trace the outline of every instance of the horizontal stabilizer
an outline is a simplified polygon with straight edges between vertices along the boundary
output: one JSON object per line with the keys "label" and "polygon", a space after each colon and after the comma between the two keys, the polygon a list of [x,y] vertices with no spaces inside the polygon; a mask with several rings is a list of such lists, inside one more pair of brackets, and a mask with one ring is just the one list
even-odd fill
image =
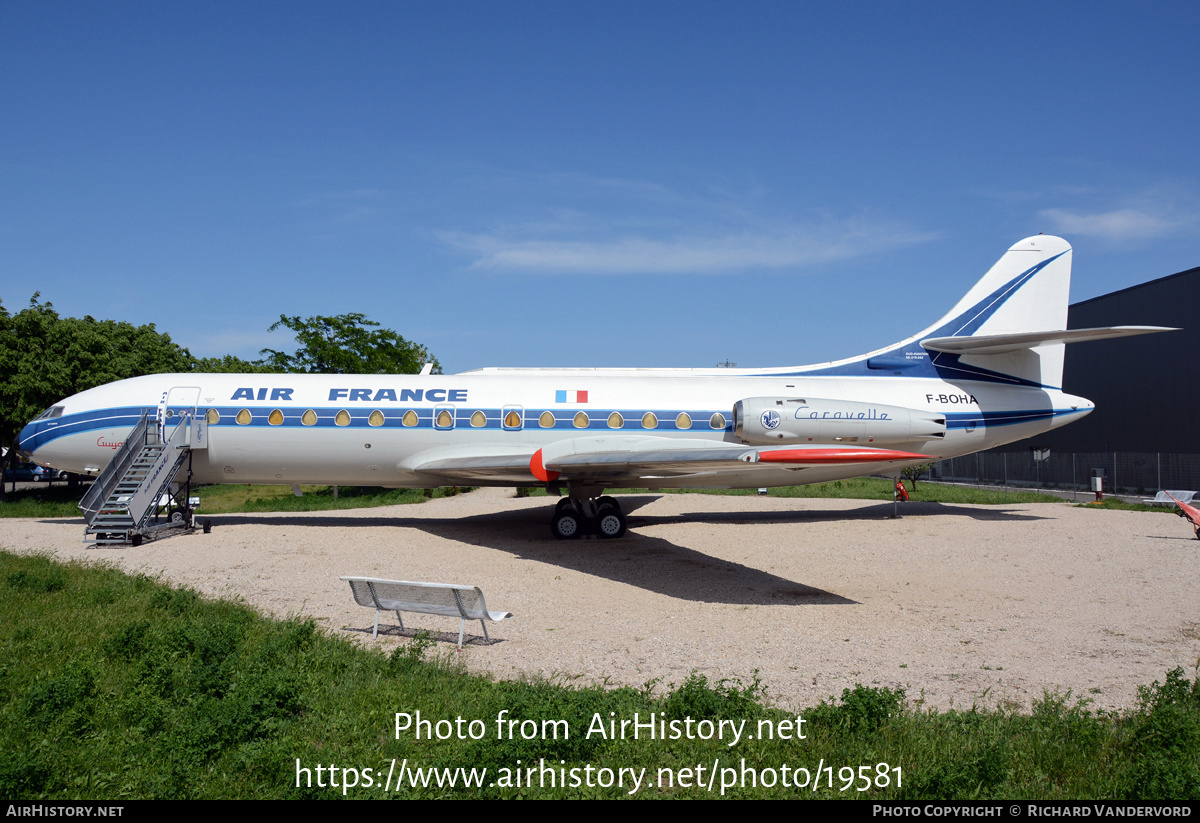
{"label": "horizontal stabilizer", "polygon": [[1044,345],[1081,342],[1125,337],[1179,330],[1174,328],[1153,326],[1117,326],[1112,327],[972,336],[928,338],[920,341],[920,345],[928,350],[960,354],[1003,354]]}

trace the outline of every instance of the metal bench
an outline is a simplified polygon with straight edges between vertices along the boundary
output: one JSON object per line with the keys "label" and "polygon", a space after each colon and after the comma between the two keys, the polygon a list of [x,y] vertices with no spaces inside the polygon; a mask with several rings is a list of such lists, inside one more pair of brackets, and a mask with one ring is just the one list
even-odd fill
{"label": "metal bench", "polygon": [[461,585],[391,580],[347,576],[339,578],[350,584],[355,600],[359,605],[376,610],[373,638],[377,638],[380,610],[395,611],[403,631],[402,611],[447,616],[460,618],[460,628],[457,646],[461,651],[466,620],[480,620],[486,641],[490,641],[485,621],[497,622],[514,617],[510,612],[488,611],[482,590],[477,587]]}
{"label": "metal bench", "polygon": [[1157,492],[1156,496],[1152,499],[1143,499],[1143,503],[1147,505],[1161,505],[1174,506],[1177,501],[1187,504],[1191,504],[1195,502],[1193,499],[1197,493],[1196,491],[1172,490],[1162,490]]}

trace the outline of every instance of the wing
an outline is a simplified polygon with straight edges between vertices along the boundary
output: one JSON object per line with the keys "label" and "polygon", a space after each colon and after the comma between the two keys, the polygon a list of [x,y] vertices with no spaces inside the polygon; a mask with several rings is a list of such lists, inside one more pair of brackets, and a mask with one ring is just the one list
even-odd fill
{"label": "wing", "polygon": [[813,466],[892,463],[936,460],[933,456],[887,449],[837,446],[757,447],[705,440],[639,436],[575,438],[557,442],[531,453],[434,457],[411,466],[411,470],[441,479],[464,483],[528,484],[561,480],[592,484],[638,486],[640,481],[653,480],[656,486],[664,479],[725,472],[742,474],[759,469],[801,469]]}

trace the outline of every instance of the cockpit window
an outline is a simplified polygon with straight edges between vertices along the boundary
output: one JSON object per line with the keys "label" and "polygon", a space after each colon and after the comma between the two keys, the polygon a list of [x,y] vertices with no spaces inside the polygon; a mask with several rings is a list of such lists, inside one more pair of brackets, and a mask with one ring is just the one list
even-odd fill
{"label": "cockpit window", "polygon": [[53,406],[48,408],[35,418],[36,421],[59,418],[63,414],[64,406]]}

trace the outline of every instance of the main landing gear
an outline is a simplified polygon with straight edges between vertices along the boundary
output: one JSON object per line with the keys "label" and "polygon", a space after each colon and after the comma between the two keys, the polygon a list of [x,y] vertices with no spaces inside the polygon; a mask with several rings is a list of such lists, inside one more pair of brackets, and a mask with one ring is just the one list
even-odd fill
{"label": "main landing gear", "polygon": [[551,530],[555,538],[562,540],[571,539],[579,539],[590,532],[603,539],[621,538],[626,533],[627,525],[626,519],[616,499],[606,496],[597,497],[578,495],[573,491],[571,496],[560,499],[556,505],[551,524]]}

